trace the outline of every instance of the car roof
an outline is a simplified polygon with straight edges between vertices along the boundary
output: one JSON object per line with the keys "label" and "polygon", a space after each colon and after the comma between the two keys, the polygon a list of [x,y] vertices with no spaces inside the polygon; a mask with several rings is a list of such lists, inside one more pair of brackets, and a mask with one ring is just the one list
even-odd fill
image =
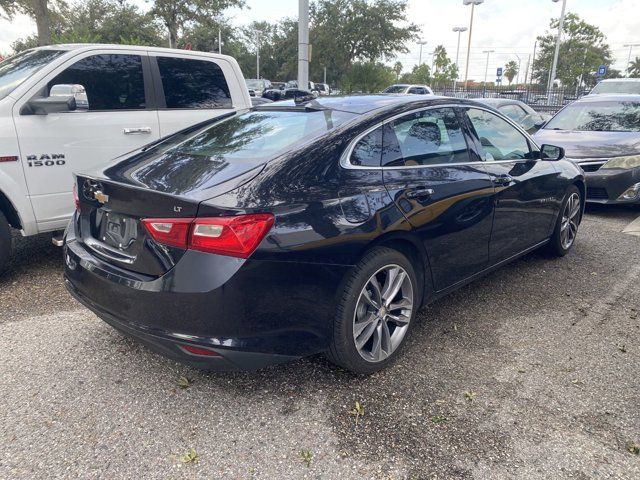
{"label": "car roof", "polygon": [[170,56],[180,55],[205,56],[214,58],[227,59],[231,58],[230,56],[213,53],[194,50],[181,50],[159,47],[152,47],[136,45],[126,45],[89,43],[87,44],[58,44],[35,48],[34,50],[52,50],[75,51],[89,51],[98,49],[121,50],[125,51],[133,49],[151,52],[164,53]]}
{"label": "car roof", "polygon": [[615,101],[622,102],[627,101],[640,102],[640,94],[629,94],[607,93],[602,94],[598,94],[588,95],[582,97],[578,99],[572,103],[581,103],[608,102]]}
{"label": "car roof", "polygon": [[487,104],[493,106],[501,106],[509,104],[523,105],[525,103],[515,99],[505,98],[476,98],[475,100],[479,102]]}
{"label": "car roof", "polygon": [[[416,108],[444,102],[463,105],[478,105],[477,102],[468,100],[434,95],[422,96],[395,94],[373,94],[371,95],[329,96],[321,96],[313,100],[314,107],[318,108],[322,108],[359,114],[364,114],[376,110],[404,105],[416,104]],[[279,108],[288,108],[303,107],[305,103],[297,103],[293,100],[280,101],[275,103]]]}
{"label": "car roof", "polygon": [[640,78],[612,78],[608,79],[605,79],[598,83],[607,82],[605,83],[620,82],[640,82]]}

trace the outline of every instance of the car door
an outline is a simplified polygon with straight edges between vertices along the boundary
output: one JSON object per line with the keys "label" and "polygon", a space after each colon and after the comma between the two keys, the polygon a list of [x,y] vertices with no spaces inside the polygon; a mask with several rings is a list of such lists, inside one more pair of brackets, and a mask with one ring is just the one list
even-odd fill
{"label": "car door", "polygon": [[514,124],[486,109],[473,107],[465,109],[470,132],[479,154],[485,159],[482,168],[490,175],[496,186],[494,199],[495,211],[489,252],[490,262],[494,264],[539,244],[549,237],[555,216],[557,191],[556,172],[552,162],[540,160],[540,154],[537,148]]}
{"label": "car door", "polygon": [[[104,165],[114,158],[159,138],[157,113],[154,108],[148,69],[148,59],[145,53],[131,53],[120,50],[98,52],[86,52],[72,59],[40,82],[33,90],[14,105],[13,116],[32,205],[40,229],[59,228],[73,212],[74,206],[72,195],[73,173]],[[56,88],[56,85],[76,86],[72,90],[80,92],[75,111],[43,115],[28,114],[22,107],[33,97],[49,95],[65,88]]]}
{"label": "car door", "polygon": [[482,163],[474,151],[469,150],[457,110],[451,106],[426,109],[404,115],[386,124],[383,131],[383,182],[396,205],[403,213],[425,246],[429,259],[435,290],[442,290],[471,276],[488,266],[488,249],[492,224],[494,186],[489,175],[482,167]]}
{"label": "car door", "polygon": [[150,54],[152,71],[154,72],[155,88],[158,94],[160,130],[162,137],[194,124],[234,111],[231,92],[225,74],[230,76],[235,74],[227,62],[218,62],[214,59],[206,57],[197,57],[177,54],[169,56],[151,52]]}

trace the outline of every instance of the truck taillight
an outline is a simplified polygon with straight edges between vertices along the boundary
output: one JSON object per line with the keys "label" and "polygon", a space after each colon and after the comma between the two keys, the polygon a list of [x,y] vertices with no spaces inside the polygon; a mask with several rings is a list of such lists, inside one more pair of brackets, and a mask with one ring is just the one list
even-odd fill
{"label": "truck taillight", "polygon": [[192,218],[143,219],[142,223],[153,239],[159,243],[176,247],[243,258],[247,258],[252,254],[274,224],[274,216],[270,214],[248,214],[229,217]]}

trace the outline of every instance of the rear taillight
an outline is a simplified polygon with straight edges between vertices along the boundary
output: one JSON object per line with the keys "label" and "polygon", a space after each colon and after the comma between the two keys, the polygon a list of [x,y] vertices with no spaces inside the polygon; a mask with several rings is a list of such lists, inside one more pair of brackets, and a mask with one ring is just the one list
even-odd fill
{"label": "rear taillight", "polygon": [[189,249],[243,258],[247,258],[252,254],[273,225],[275,217],[271,214],[250,214],[228,217],[220,217],[185,219],[143,219],[142,223],[153,239],[159,243]]}
{"label": "rear taillight", "polygon": [[80,211],[80,201],[77,188],[77,183],[74,183],[73,188],[73,195],[75,207],[76,211]]}

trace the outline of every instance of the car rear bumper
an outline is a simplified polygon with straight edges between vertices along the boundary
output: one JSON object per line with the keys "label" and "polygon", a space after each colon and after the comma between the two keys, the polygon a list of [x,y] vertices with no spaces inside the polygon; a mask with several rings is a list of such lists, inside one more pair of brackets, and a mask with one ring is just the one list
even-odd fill
{"label": "car rear bumper", "polygon": [[[187,251],[174,268],[161,277],[147,278],[103,262],[76,240],[72,231],[68,231],[64,247],[65,269],[65,284],[72,295],[110,325],[168,357],[201,368],[220,370],[254,369],[326,350],[332,334],[336,289],[348,266],[245,260],[191,251]],[[192,355],[183,349],[186,344],[206,348],[221,356],[209,357]]]}
{"label": "car rear bumper", "polygon": [[585,176],[587,187],[587,196],[586,200],[593,203],[610,204],[631,204],[640,203],[640,188],[634,198],[626,199],[621,199],[620,196],[631,187],[640,183],[640,168],[632,169],[600,169],[594,172],[586,172]]}

